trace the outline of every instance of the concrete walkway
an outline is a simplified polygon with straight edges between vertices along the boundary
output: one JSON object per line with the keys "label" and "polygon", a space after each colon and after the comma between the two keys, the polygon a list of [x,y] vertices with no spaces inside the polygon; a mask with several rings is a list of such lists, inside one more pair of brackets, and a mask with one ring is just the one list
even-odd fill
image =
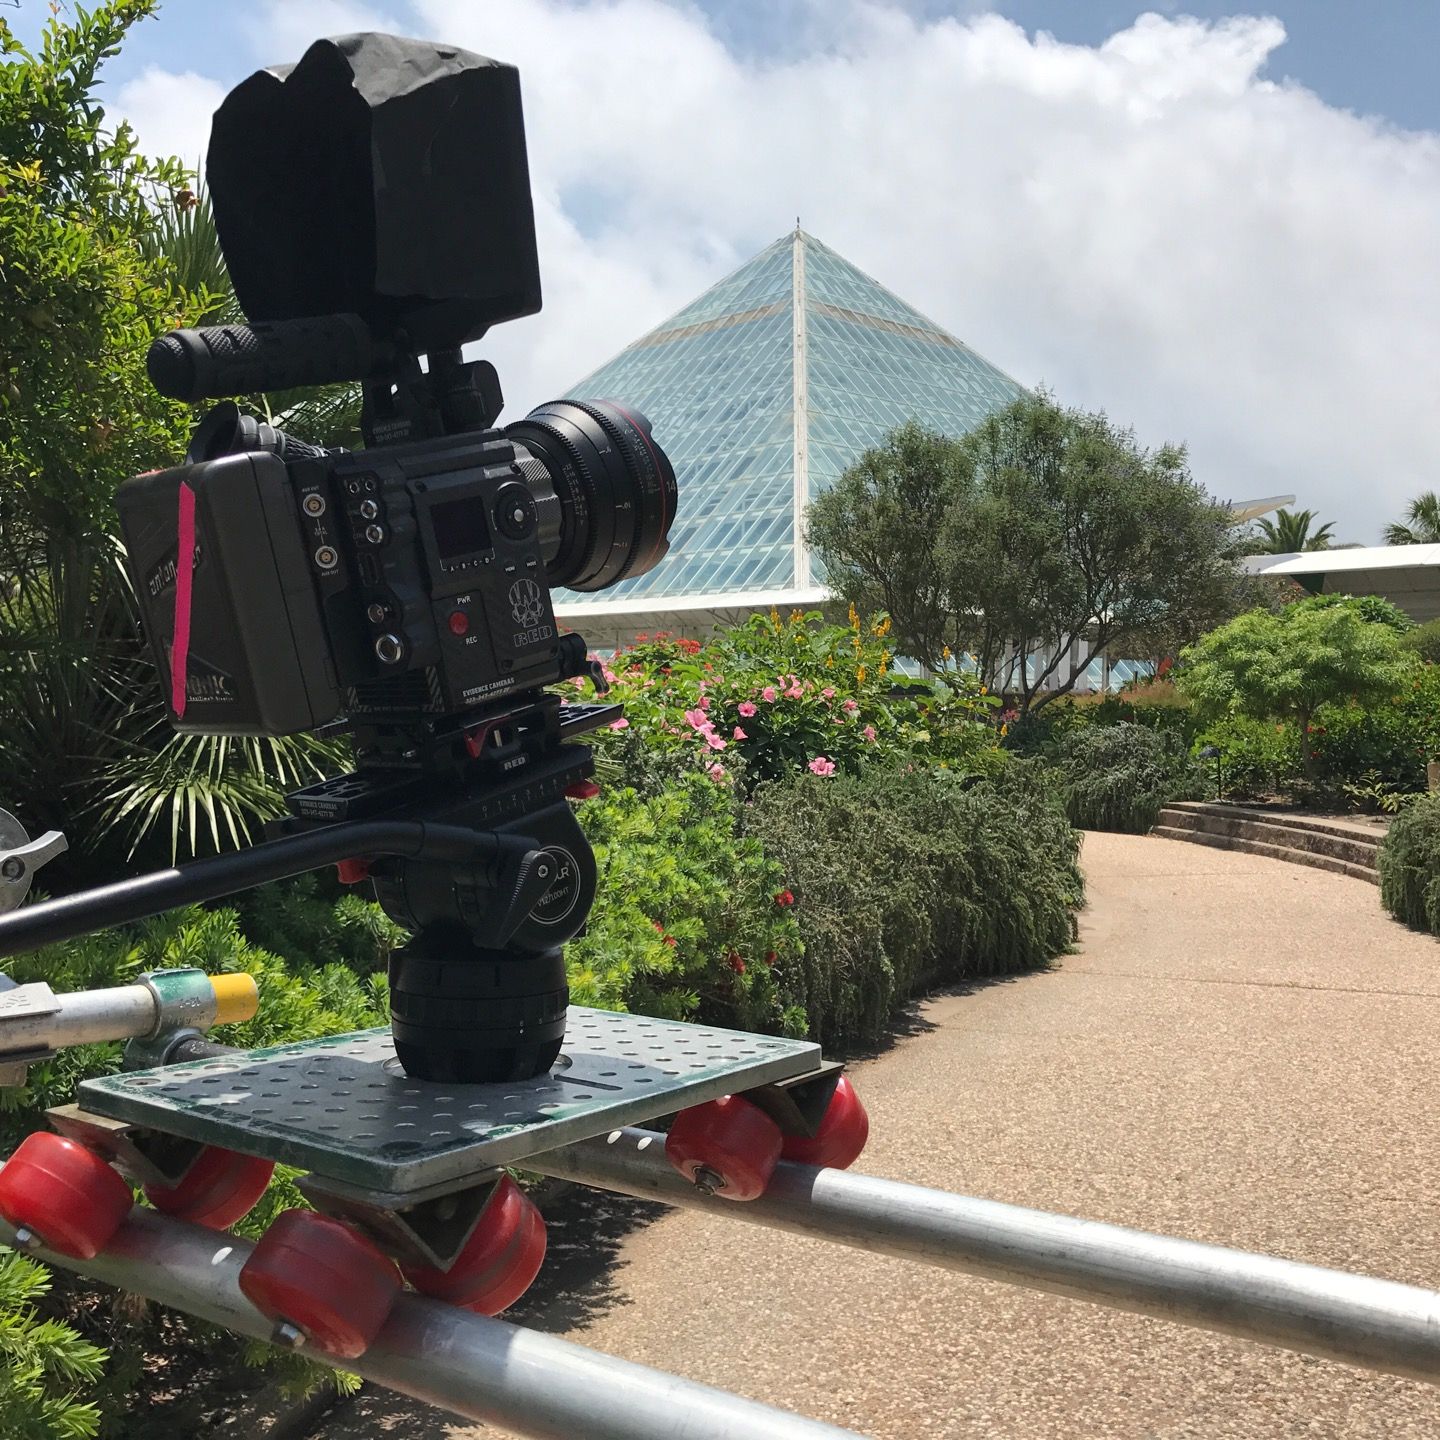
{"label": "concrete walkway", "polygon": [[[1158,839],[1089,834],[1084,851],[1091,903],[1082,923],[1082,948],[1053,971],[924,1004],[913,1034],[853,1072],[872,1115],[872,1143],[856,1168],[898,1179],[1440,1287],[1440,945],[1388,920],[1371,885],[1283,863]],[[592,1220],[579,1211],[551,1226],[560,1246],[590,1257],[592,1270],[515,1318],[564,1331],[581,1343],[792,1408],[876,1437],[1205,1437],[1440,1437],[1440,1390],[1144,1319],[688,1213],[619,1204]],[[399,1402],[367,1398],[326,1431],[330,1436],[498,1437]]]}

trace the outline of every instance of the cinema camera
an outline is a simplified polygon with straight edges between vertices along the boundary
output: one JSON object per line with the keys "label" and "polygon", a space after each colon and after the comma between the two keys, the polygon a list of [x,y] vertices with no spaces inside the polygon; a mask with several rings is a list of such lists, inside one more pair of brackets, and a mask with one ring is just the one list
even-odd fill
{"label": "cinema camera", "polygon": [[366,33],[317,41],[295,66],[257,72],[230,93],[215,115],[206,168],[221,245],[248,324],[172,332],[153,343],[147,369],[162,394],[189,401],[361,380],[363,451],[309,446],[223,402],[198,425],[183,465],[124,483],[117,500],[134,583],[176,730],[185,733],[281,736],[338,725],[353,735],[356,770],[293,794],[270,839],[347,826],[370,842],[392,820],[403,839],[355,852],[341,878],[372,881],[380,905],[413,936],[390,964],[396,1055],[409,1076],[442,1082],[524,1079],[551,1068],[563,1038],[568,1000],[561,944],[582,930],[595,892],[596,865],[567,799],[593,790],[591,750],[565,740],[617,718],[618,706],[564,703],[543,687],[587,674],[604,688],[580,636],[558,632],[550,587],[594,591],[647,572],[665,555],[677,500],[675,474],[643,417],[622,404],[557,401],[500,430],[501,387],[490,363],[463,360],[460,348],[498,322],[538,311],[541,297],[518,76],[515,68],[439,44]]}

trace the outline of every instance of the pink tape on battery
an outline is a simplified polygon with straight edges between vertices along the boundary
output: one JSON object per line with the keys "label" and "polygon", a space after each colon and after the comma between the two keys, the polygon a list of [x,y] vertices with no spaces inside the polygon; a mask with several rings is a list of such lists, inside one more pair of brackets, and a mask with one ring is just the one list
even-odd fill
{"label": "pink tape on battery", "polygon": [[172,710],[177,718],[184,715],[186,707],[188,653],[190,641],[193,573],[195,550],[195,492],[183,482],[179,485],[175,607],[171,660]]}

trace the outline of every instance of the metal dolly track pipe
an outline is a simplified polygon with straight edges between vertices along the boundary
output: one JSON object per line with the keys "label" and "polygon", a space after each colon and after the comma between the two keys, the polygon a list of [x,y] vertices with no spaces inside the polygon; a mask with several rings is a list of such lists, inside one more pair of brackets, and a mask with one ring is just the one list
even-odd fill
{"label": "metal dolly track pipe", "polygon": [[681,1178],[665,1159],[663,1134],[627,1128],[526,1159],[525,1168],[590,1186],[829,1240],[852,1247],[1126,1310],[1403,1377],[1440,1383],[1440,1293],[1399,1283],[841,1171],[780,1162],[763,1196],[742,1204],[707,1194]]}
{"label": "metal dolly track pipe", "polygon": [[[376,1342],[356,1361],[330,1361],[318,1351],[307,1352],[318,1361],[353,1370],[376,1383],[473,1420],[493,1423],[535,1440],[783,1440],[857,1440],[854,1433],[600,1353],[566,1341],[408,1293],[400,1297]],[[86,1262],[28,1247],[24,1252],[51,1265],[67,1268],[242,1334],[269,1340],[273,1327],[238,1290],[238,1273],[253,1248],[249,1241],[179,1221],[137,1205],[105,1252]],[[0,1242],[14,1244],[14,1230],[0,1219]]]}

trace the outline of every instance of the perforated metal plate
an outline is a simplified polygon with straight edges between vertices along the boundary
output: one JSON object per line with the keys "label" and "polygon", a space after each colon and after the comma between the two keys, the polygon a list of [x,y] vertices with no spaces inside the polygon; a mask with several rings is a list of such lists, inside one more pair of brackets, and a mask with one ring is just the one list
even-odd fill
{"label": "perforated metal plate", "polygon": [[551,1074],[527,1082],[466,1086],[409,1080],[400,1069],[387,1028],[84,1081],[76,1098],[85,1110],[168,1133],[277,1160],[351,1186],[402,1195],[432,1189],[625,1124],[635,1124],[732,1092],[807,1073],[821,1064],[816,1044],[571,1006],[562,1057]]}

